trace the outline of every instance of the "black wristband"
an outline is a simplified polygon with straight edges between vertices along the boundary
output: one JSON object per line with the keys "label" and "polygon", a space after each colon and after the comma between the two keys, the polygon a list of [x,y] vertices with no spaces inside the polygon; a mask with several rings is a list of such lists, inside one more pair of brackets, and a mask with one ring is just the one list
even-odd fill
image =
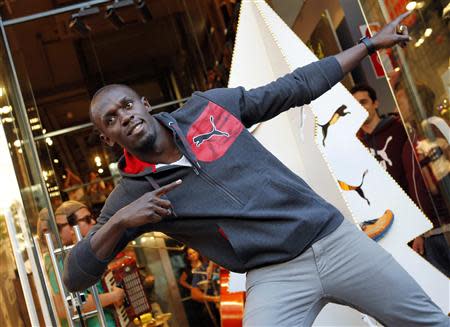
{"label": "black wristband", "polygon": [[430,160],[432,162],[436,161],[437,160],[444,154],[443,150],[439,147],[438,146],[431,149],[427,156]]}
{"label": "black wristband", "polygon": [[369,37],[367,36],[363,36],[358,42],[358,44],[363,43],[366,47],[368,51],[368,55],[370,55],[376,52],[376,49],[373,43]]}

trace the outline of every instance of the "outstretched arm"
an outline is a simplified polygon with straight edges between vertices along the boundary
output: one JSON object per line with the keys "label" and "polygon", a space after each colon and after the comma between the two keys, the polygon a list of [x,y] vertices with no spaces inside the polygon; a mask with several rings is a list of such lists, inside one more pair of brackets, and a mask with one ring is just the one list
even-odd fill
{"label": "outstretched arm", "polygon": [[[399,16],[388,24],[384,26],[385,27],[368,41],[372,43],[374,50],[386,49],[399,44],[404,47],[410,40],[410,36],[408,35],[408,31],[406,27],[400,28],[400,23],[408,16],[412,13],[410,10],[410,12],[406,12]],[[344,74],[345,74],[353,70],[368,53],[368,49],[366,45],[361,43],[334,56],[340,65]]]}
{"label": "outstretched arm", "polygon": [[[330,89],[343,78],[345,74],[354,69],[368,53],[366,45],[361,43],[334,56],[328,57],[299,68],[288,74],[266,85],[246,91],[243,87],[231,89],[215,89],[208,91],[209,98],[213,99],[218,104],[228,109],[239,108],[239,112],[235,113],[247,127],[260,122],[268,120],[293,107],[301,106],[309,103],[323,94]],[[397,44],[403,46],[410,40],[407,29],[403,29],[402,34],[397,34],[397,25],[411,13],[407,12],[395,19],[369,40],[375,50],[392,47]]]}

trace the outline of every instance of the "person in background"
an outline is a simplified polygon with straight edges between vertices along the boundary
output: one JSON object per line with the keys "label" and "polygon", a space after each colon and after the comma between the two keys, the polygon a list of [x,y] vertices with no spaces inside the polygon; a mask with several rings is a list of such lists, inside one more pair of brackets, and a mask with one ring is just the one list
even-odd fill
{"label": "person in background", "polygon": [[201,281],[207,281],[206,286],[211,285],[212,277],[208,278],[207,271],[209,264],[208,260],[204,259],[195,249],[189,248],[185,248],[185,258],[186,266],[179,279],[180,285],[187,290],[192,299],[186,300],[184,304],[188,312],[187,313],[191,326],[201,326],[205,327],[214,326],[219,320],[216,306],[211,306],[207,303],[219,303],[220,299],[218,295],[211,292],[212,288],[208,287],[204,288],[205,284]]}
{"label": "person in background", "polygon": [[[72,245],[75,241],[75,237],[73,229],[74,223],[79,224],[81,233],[85,235],[89,230],[91,225],[95,224],[95,221],[91,215],[87,206],[80,202],[70,200],[62,203],[55,211],[55,218],[57,223],[58,229],[62,243],[66,246]],[[125,294],[123,290],[117,287],[111,292],[105,292],[100,280],[96,285],[99,294],[99,298],[104,310],[106,321],[108,327],[117,326],[113,314],[107,307],[111,305],[118,305],[122,304]],[[46,265],[46,269],[49,276],[53,292],[56,296],[55,304],[62,324],[66,326],[67,324],[65,312],[62,301],[62,299],[59,295],[59,289],[56,280],[55,272],[50,261]],[[89,290],[87,290],[86,302],[84,303],[82,312],[86,313],[96,309],[95,305],[95,301]],[[88,327],[98,327],[100,324],[98,317],[94,316],[85,320]],[[63,268],[62,261],[61,262],[60,270]]]}
{"label": "person in background", "polygon": [[[381,118],[378,113],[379,104],[375,90],[371,87],[365,84],[361,84],[353,87],[350,91],[356,100],[366,109],[368,116],[357,135],[362,142],[379,162],[382,167],[391,175],[398,184],[427,216],[432,221],[434,229],[440,226],[439,216],[433,205],[431,195],[421,172],[421,168],[416,159],[414,149],[409,140],[408,135],[399,117],[392,115],[387,115]],[[437,263],[442,256],[448,258],[450,254],[449,250],[441,245],[439,247],[440,251],[434,251],[435,247],[431,246],[426,249],[423,236],[419,236],[413,240],[412,248],[418,253],[425,256],[427,260],[449,277],[450,270],[441,264]]]}

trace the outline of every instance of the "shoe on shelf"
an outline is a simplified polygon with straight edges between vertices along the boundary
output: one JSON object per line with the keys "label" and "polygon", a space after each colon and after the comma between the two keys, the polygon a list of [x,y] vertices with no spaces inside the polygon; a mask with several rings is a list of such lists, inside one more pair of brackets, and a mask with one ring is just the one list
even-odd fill
{"label": "shoe on shelf", "polygon": [[363,232],[375,241],[378,241],[386,235],[393,223],[394,218],[394,214],[391,210],[387,209],[384,214],[380,217],[376,219],[368,220],[361,223],[360,222],[360,226]]}

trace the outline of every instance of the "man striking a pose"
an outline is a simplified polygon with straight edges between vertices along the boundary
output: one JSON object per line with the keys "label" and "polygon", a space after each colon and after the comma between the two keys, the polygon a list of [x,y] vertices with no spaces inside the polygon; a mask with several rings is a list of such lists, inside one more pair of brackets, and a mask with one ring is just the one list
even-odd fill
{"label": "man striking a pose", "polygon": [[149,115],[150,104],[125,85],[108,85],[97,91],[92,100],[90,109],[91,119],[100,132],[101,137],[109,146],[118,142],[126,151],[119,164],[123,178],[108,198],[97,223],[84,240],[78,243],[68,256],[65,264],[64,281],[70,291],[82,290],[95,283],[105,269],[108,262],[129,242],[145,232],[160,231],[196,249],[218,264],[234,272],[247,272],[247,296],[244,326],[309,326],[327,302],[346,304],[372,316],[387,326],[449,326],[449,320],[399,264],[391,256],[344,218],[339,211],[319,196],[299,177],[287,168],[258,142],[246,129],[254,124],[269,119],[290,108],[309,103],[337,83],[369,53],[398,44],[405,45],[410,39],[405,28],[398,34],[397,27],[407,12],[384,27],[378,34],[339,54],[305,66],[267,85],[247,91],[243,88],[217,89],[195,93],[182,108],[172,113]]}

